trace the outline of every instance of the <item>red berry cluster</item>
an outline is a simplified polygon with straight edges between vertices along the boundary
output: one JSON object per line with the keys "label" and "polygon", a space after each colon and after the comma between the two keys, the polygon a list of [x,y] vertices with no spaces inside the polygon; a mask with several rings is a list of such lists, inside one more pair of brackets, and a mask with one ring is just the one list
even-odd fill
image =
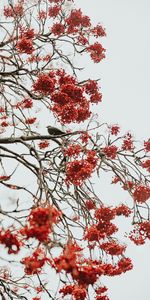
{"label": "red berry cluster", "polygon": [[55,207],[51,206],[47,208],[45,208],[39,207],[32,210],[28,218],[28,225],[27,225],[23,228],[20,231],[21,234],[26,236],[27,239],[31,237],[34,238],[35,238],[41,242],[44,242],[48,240],[49,236],[49,235],[52,231],[53,225],[59,222],[59,218],[61,215],[61,214]]}
{"label": "red berry cluster", "polygon": [[58,70],[56,71],[52,71],[48,74],[40,74],[37,79],[33,85],[33,90],[45,96],[49,96],[52,103],[50,107],[51,109],[58,118],[61,123],[68,123],[75,122],[79,123],[84,121],[89,118],[91,114],[90,107],[90,103],[96,103],[100,101],[102,96],[99,92],[99,88],[97,82],[93,80],[89,80],[86,84],[82,85],[78,83],[76,79],[72,76],[66,74],[64,70]]}

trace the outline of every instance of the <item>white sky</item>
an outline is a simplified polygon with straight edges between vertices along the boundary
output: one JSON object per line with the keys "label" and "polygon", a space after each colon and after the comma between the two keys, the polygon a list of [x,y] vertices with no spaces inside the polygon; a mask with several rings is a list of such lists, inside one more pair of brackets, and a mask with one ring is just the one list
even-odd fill
{"label": "white sky", "polygon": [[[103,103],[99,105],[100,118],[110,123],[117,123],[121,125],[122,129],[126,131],[131,130],[137,140],[150,138],[149,117],[150,107],[149,103],[150,95],[150,36],[149,32],[150,26],[150,0],[92,0],[75,0],[76,4],[81,7],[85,14],[89,15],[95,23],[100,22],[106,29],[107,37],[102,39],[102,43],[106,49],[106,60],[98,64],[94,64],[86,63],[87,76],[91,77],[96,76],[101,78],[101,82],[103,97]],[[109,292],[110,300],[142,300],[140,299],[149,300],[150,298],[149,280],[150,276],[150,256],[149,258],[150,242],[147,245],[138,247],[131,244],[128,251],[128,256],[133,258],[134,266],[134,270],[129,272],[119,277],[109,278],[106,283],[109,288]],[[110,197],[110,190],[105,193]],[[116,190],[118,196],[120,192]]]}
{"label": "white sky", "polygon": [[103,95],[103,103],[99,109],[104,119],[113,122],[118,122],[126,130],[131,129],[135,136],[139,138],[145,138],[150,136],[149,123],[149,110],[150,86],[149,82],[150,74],[150,36],[149,32],[150,26],[150,0],[94,0],[75,0],[75,2],[86,14],[90,16],[95,23],[100,22],[106,29],[107,37],[102,39],[102,43],[106,49],[106,59],[99,64],[89,64],[86,68],[91,77],[94,74],[101,78],[101,83]]}

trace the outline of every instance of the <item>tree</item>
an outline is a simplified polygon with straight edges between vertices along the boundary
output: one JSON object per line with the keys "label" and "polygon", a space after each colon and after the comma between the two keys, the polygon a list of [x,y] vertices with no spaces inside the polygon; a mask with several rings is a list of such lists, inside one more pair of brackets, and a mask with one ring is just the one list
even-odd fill
{"label": "tree", "polygon": [[[73,0],[34,0],[29,3],[25,0],[15,1],[9,0],[2,9],[0,51],[0,91],[1,95],[0,110],[0,159],[1,168],[0,181],[4,201],[1,201],[1,218],[0,241],[3,252],[1,259],[0,294],[2,299],[30,299],[34,300],[45,299],[87,299],[108,300],[107,289],[102,282],[104,276],[116,276],[133,269],[132,260],[125,255],[126,245],[119,242],[117,235],[118,227],[116,222],[120,216],[126,217],[133,224],[133,228],[127,237],[137,245],[144,244],[150,237],[149,207],[150,189],[149,183],[150,161],[149,157],[150,147],[150,140],[142,141],[142,147],[135,141],[130,133],[122,133],[118,124],[111,125],[106,123],[100,124],[94,113],[102,100],[102,96],[98,79],[89,78],[82,78],[82,69],[80,65],[81,55],[88,55],[96,64],[105,58],[105,50],[101,43],[101,38],[105,37],[105,30],[100,24],[92,25],[89,17],[84,15],[80,9],[76,8]],[[101,199],[101,191],[96,191],[94,183],[103,176],[111,177],[110,184],[116,185],[130,195],[129,205],[121,203],[117,206],[106,204],[106,199]],[[48,124],[61,130],[62,134],[57,130],[50,135],[45,129]],[[54,279],[50,280],[51,275]]]}

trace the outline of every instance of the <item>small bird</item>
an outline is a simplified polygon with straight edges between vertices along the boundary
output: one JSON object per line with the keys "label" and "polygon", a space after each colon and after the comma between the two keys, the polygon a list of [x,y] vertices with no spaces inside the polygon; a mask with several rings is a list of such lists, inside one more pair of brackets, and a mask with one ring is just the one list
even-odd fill
{"label": "small bird", "polygon": [[55,127],[49,126],[47,126],[47,130],[49,134],[55,136],[55,135],[59,136],[60,134],[60,136],[66,133],[64,132],[59,129]]}

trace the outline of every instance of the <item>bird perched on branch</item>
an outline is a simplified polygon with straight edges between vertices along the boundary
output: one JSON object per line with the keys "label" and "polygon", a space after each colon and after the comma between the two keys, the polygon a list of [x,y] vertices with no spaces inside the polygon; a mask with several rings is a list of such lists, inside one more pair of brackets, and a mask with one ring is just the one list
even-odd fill
{"label": "bird perched on branch", "polygon": [[55,127],[49,126],[47,126],[47,130],[49,134],[54,136],[57,135],[55,136],[60,136],[66,133],[64,132],[59,129]]}

